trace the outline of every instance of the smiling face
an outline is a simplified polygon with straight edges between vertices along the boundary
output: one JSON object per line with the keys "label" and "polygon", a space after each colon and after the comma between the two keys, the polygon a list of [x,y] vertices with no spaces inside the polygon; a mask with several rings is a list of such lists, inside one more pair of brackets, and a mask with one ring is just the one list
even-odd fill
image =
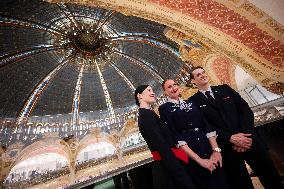
{"label": "smiling face", "polygon": [[209,78],[204,69],[200,68],[193,70],[192,73],[193,78],[192,78],[191,82],[197,86],[199,88],[201,88],[209,84]]}
{"label": "smiling face", "polygon": [[149,85],[141,94],[137,94],[138,98],[140,102],[140,104],[146,103],[147,104],[151,104],[155,102],[156,102],[156,96],[151,87]]}
{"label": "smiling face", "polygon": [[167,80],[164,84],[164,86],[163,86],[165,94],[169,97],[169,98],[178,100],[178,99],[180,95],[180,89],[178,84],[173,80]]}

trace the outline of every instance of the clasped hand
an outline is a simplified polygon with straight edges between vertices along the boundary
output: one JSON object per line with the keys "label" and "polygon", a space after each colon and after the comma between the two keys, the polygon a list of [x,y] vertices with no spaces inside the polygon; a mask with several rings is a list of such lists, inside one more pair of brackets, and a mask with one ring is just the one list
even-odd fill
{"label": "clasped hand", "polygon": [[220,168],[221,166],[222,168],[222,156],[220,152],[216,152],[214,151],[211,156],[210,158],[217,167],[219,163]]}
{"label": "clasped hand", "polygon": [[252,142],[253,142],[251,138],[250,139],[251,134],[239,133],[232,135],[230,139],[230,141],[233,145],[233,149],[237,151],[238,152],[244,152],[250,148],[252,144]]}
{"label": "clasped hand", "polygon": [[222,166],[222,158],[221,153],[215,152],[214,151],[212,155],[211,155],[210,159],[199,159],[201,160],[197,163],[201,164],[199,165],[207,169],[212,173],[218,166],[218,163],[221,168]]}

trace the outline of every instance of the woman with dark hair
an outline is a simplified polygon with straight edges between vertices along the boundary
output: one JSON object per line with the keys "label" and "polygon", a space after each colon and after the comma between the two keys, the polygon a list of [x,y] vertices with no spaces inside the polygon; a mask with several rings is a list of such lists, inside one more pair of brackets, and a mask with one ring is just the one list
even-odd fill
{"label": "woman with dark hair", "polygon": [[189,158],[193,160],[187,167],[190,176],[195,187],[199,189],[221,189],[219,188],[225,189],[229,188],[222,165],[222,160],[221,151],[216,141],[216,131],[214,131],[206,121],[197,107],[190,101],[185,101],[180,98],[180,88],[174,80],[169,79],[163,82],[162,86],[169,101],[159,107],[160,118],[163,120],[178,142],[181,149],[185,151]]}
{"label": "woman with dark hair", "polygon": [[152,168],[153,184],[155,189],[192,189],[194,188],[190,178],[184,168],[183,164],[187,163],[188,161],[186,154],[182,150],[174,148],[177,142],[173,138],[169,131],[163,124],[156,113],[151,109],[151,104],[157,101],[156,100],[155,94],[152,89],[149,85],[142,85],[137,87],[135,91],[135,97],[136,103],[139,107],[139,111],[138,122],[139,129],[149,148],[153,156],[154,161],[153,170]]}

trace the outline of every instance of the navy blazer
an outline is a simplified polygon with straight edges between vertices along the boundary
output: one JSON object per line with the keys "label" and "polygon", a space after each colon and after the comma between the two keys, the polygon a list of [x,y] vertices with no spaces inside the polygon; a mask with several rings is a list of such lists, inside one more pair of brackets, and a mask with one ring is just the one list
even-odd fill
{"label": "navy blazer", "polygon": [[254,115],[247,103],[239,94],[227,85],[212,86],[211,87],[215,100],[215,104],[209,101],[206,96],[199,91],[191,97],[189,99],[195,103],[199,108],[202,112],[206,119],[212,127],[216,130],[218,135],[218,139],[222,141],[223,144],[231,144],[229,140],[230,140],[231,135],[241,132],[255,134],[254,123]]}
{"label": "navy blazer", "polygon": [[184,103],[178,103],[167,102],[159,107],[160,118],[165,122],[167,126],[171,131],[178,141],[185,141],[190,148],[196,153],[203,158],[207,157],[212,154],[212,150],[208,139],[205,134],[214,131],[207,123],[200,111],[191,101],[184,101]]}
{"label": "navy blazer", "polygon": [[148,146],[151,151],[158,151],[161,157],[162,157],[162,161],[164,165],[169,172],[168,173],[176,182],[176,188],[185,189],[192,189],[193,187],[190,178],[185,170],[180,163],[171,150],[171,148],[175,146],[176,142],[171,133],[160,119],[157,114],[151,110],[142,108],[139,108],[138,124],[141,134],[145,140]]}

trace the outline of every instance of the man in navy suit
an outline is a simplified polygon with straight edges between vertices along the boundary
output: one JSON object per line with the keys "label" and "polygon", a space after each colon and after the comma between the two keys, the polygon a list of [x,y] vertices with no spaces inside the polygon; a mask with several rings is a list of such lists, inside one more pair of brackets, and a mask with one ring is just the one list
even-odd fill
{"label": "man in navy suit", "polygon": [[218,139],[217,137],[218,143],[222,149],[223,155],[223,163],[227,178],[230,184],[231,188],[241,189],[246,188],[253,188],[245,166],[244,160],[248,163],[260,180],[263,185],[266,189],[272,189],[283,188],[280,177],[268,153],[268,149],[258,135],[254,125],[254,115],[245,100],[235,91],[227,85],[210,86],[208,76],[202,67],[194,67],[190,74],[192,83],[196,85],[199,91],[190,98],[199,108],[209,123],[217,131]]}

